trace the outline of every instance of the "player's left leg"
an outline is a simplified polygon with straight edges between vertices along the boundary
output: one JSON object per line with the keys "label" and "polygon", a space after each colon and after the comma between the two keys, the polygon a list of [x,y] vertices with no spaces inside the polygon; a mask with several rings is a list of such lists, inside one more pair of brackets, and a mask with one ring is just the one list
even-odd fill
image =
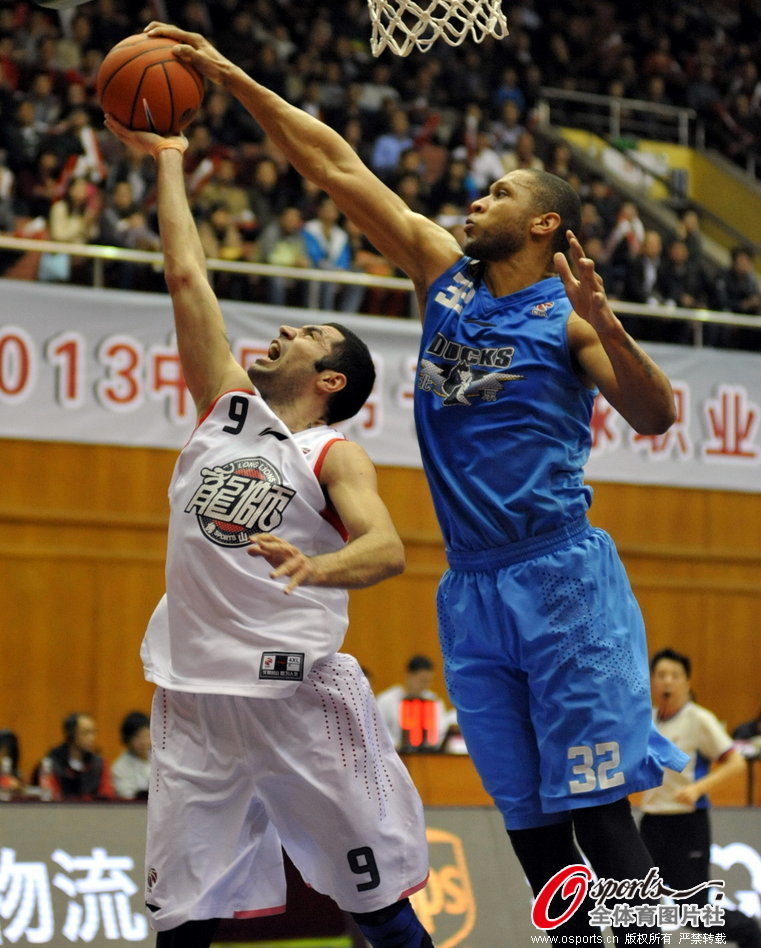
{"label": "player's left leg", "polygon": [[415,914],[407,898],[388,907],[374,912],[362,913],[351,913],[362,933],[374,948],[433,948],[433,942]]}
{"label": "player's left leg", "polygon": [[254,720],[248,722],[259,746],[267,746],[267,767],[257,781],[257,789],[287,853],[309,886],[331,897],[341,909],[354,915],[373,945],[425,948],[424,931],[406,899],[427,884],[428,852],[422,802],[378,712],[370,687],[354,657],[338,654],[319,661],[289,700],[257,700]]}

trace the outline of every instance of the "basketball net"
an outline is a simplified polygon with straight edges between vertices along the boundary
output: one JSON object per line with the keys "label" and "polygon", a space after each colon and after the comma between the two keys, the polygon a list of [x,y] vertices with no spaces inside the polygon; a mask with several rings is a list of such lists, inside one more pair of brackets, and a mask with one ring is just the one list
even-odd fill
{"label": "basketball net", "polygon": [[501,0],[429,0],[428,5],[421,5],[413,0],[367,0],[372,23],[371,46],[372,54],[377,57],[386,48],[397,55],[406,57],[414,48],[426,53],[439,38],[451,46],[458,46],[469,36],[478,44],[488,35],[501,40],[508,35],[507,23],[501,9]]}

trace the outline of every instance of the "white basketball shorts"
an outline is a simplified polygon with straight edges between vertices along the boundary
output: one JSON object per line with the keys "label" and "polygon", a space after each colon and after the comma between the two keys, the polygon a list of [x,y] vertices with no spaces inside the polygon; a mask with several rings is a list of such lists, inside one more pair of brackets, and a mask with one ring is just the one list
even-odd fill
{"label": "white basketball shorts", "polygon": [[154,929],[167,930],[193,919],[267,916],[285,911],[286,896],[281,844],[309,886],[331,897],[345,911],[370,912],[391,904],[423,887],[429,870],[422,803],[380,717],[368,683],[352,656],[336,654],[316,664],[293,697],[274,699],[184,693],[158,688],[152,711],[152,780],[149,794],[146,898]]}

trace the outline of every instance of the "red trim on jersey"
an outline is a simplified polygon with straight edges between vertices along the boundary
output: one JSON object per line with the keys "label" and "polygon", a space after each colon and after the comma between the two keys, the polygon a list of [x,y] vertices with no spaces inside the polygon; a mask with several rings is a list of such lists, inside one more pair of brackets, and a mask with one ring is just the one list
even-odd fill
{"label": "red trim on jersey", "polygon": [[428,881],[429,876],[428,872],[423,881],[416,885],[404,891],[399,897],[398,901],[406,898],[425,887]]}
{"label": "red trim on jersey", "polygon": [[238,911],[234,912],[233,917],[237,919],[243,919],[269,916],[281,914],[285,913],[286,909],[286,905],[284,905],[265,909],[246,911]]}
{"label": "red trim on jersey", "polygon": [[[349,534],[335,509],[328,499],[328,505],[320,512],[322,517],[336,530],[345,542],[349,540]],[[315,475],[319,481],[321,471],[325,458],[330,447],[337,442],[346,440],[343,438],[333,438],[324,445],[313,466],[313,470]]]}

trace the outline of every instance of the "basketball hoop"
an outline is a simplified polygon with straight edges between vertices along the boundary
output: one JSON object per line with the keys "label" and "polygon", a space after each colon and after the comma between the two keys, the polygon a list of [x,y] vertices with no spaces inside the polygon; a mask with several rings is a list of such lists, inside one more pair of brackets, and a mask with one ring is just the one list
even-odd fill
{"label": "basketball hoop", "polygon": [[413,0],[368,0],[372,24],[371,47],[372,54],[377,57],[386,48],[397,55],[406,57],[414,48],[426,53],[439,38],[451,46],[459,46],[468,36],[478,44],[488,35],[501,40],[508,35],[507,23],[501,9],[501,0],[429,0],[428,6],[422,6]]}

